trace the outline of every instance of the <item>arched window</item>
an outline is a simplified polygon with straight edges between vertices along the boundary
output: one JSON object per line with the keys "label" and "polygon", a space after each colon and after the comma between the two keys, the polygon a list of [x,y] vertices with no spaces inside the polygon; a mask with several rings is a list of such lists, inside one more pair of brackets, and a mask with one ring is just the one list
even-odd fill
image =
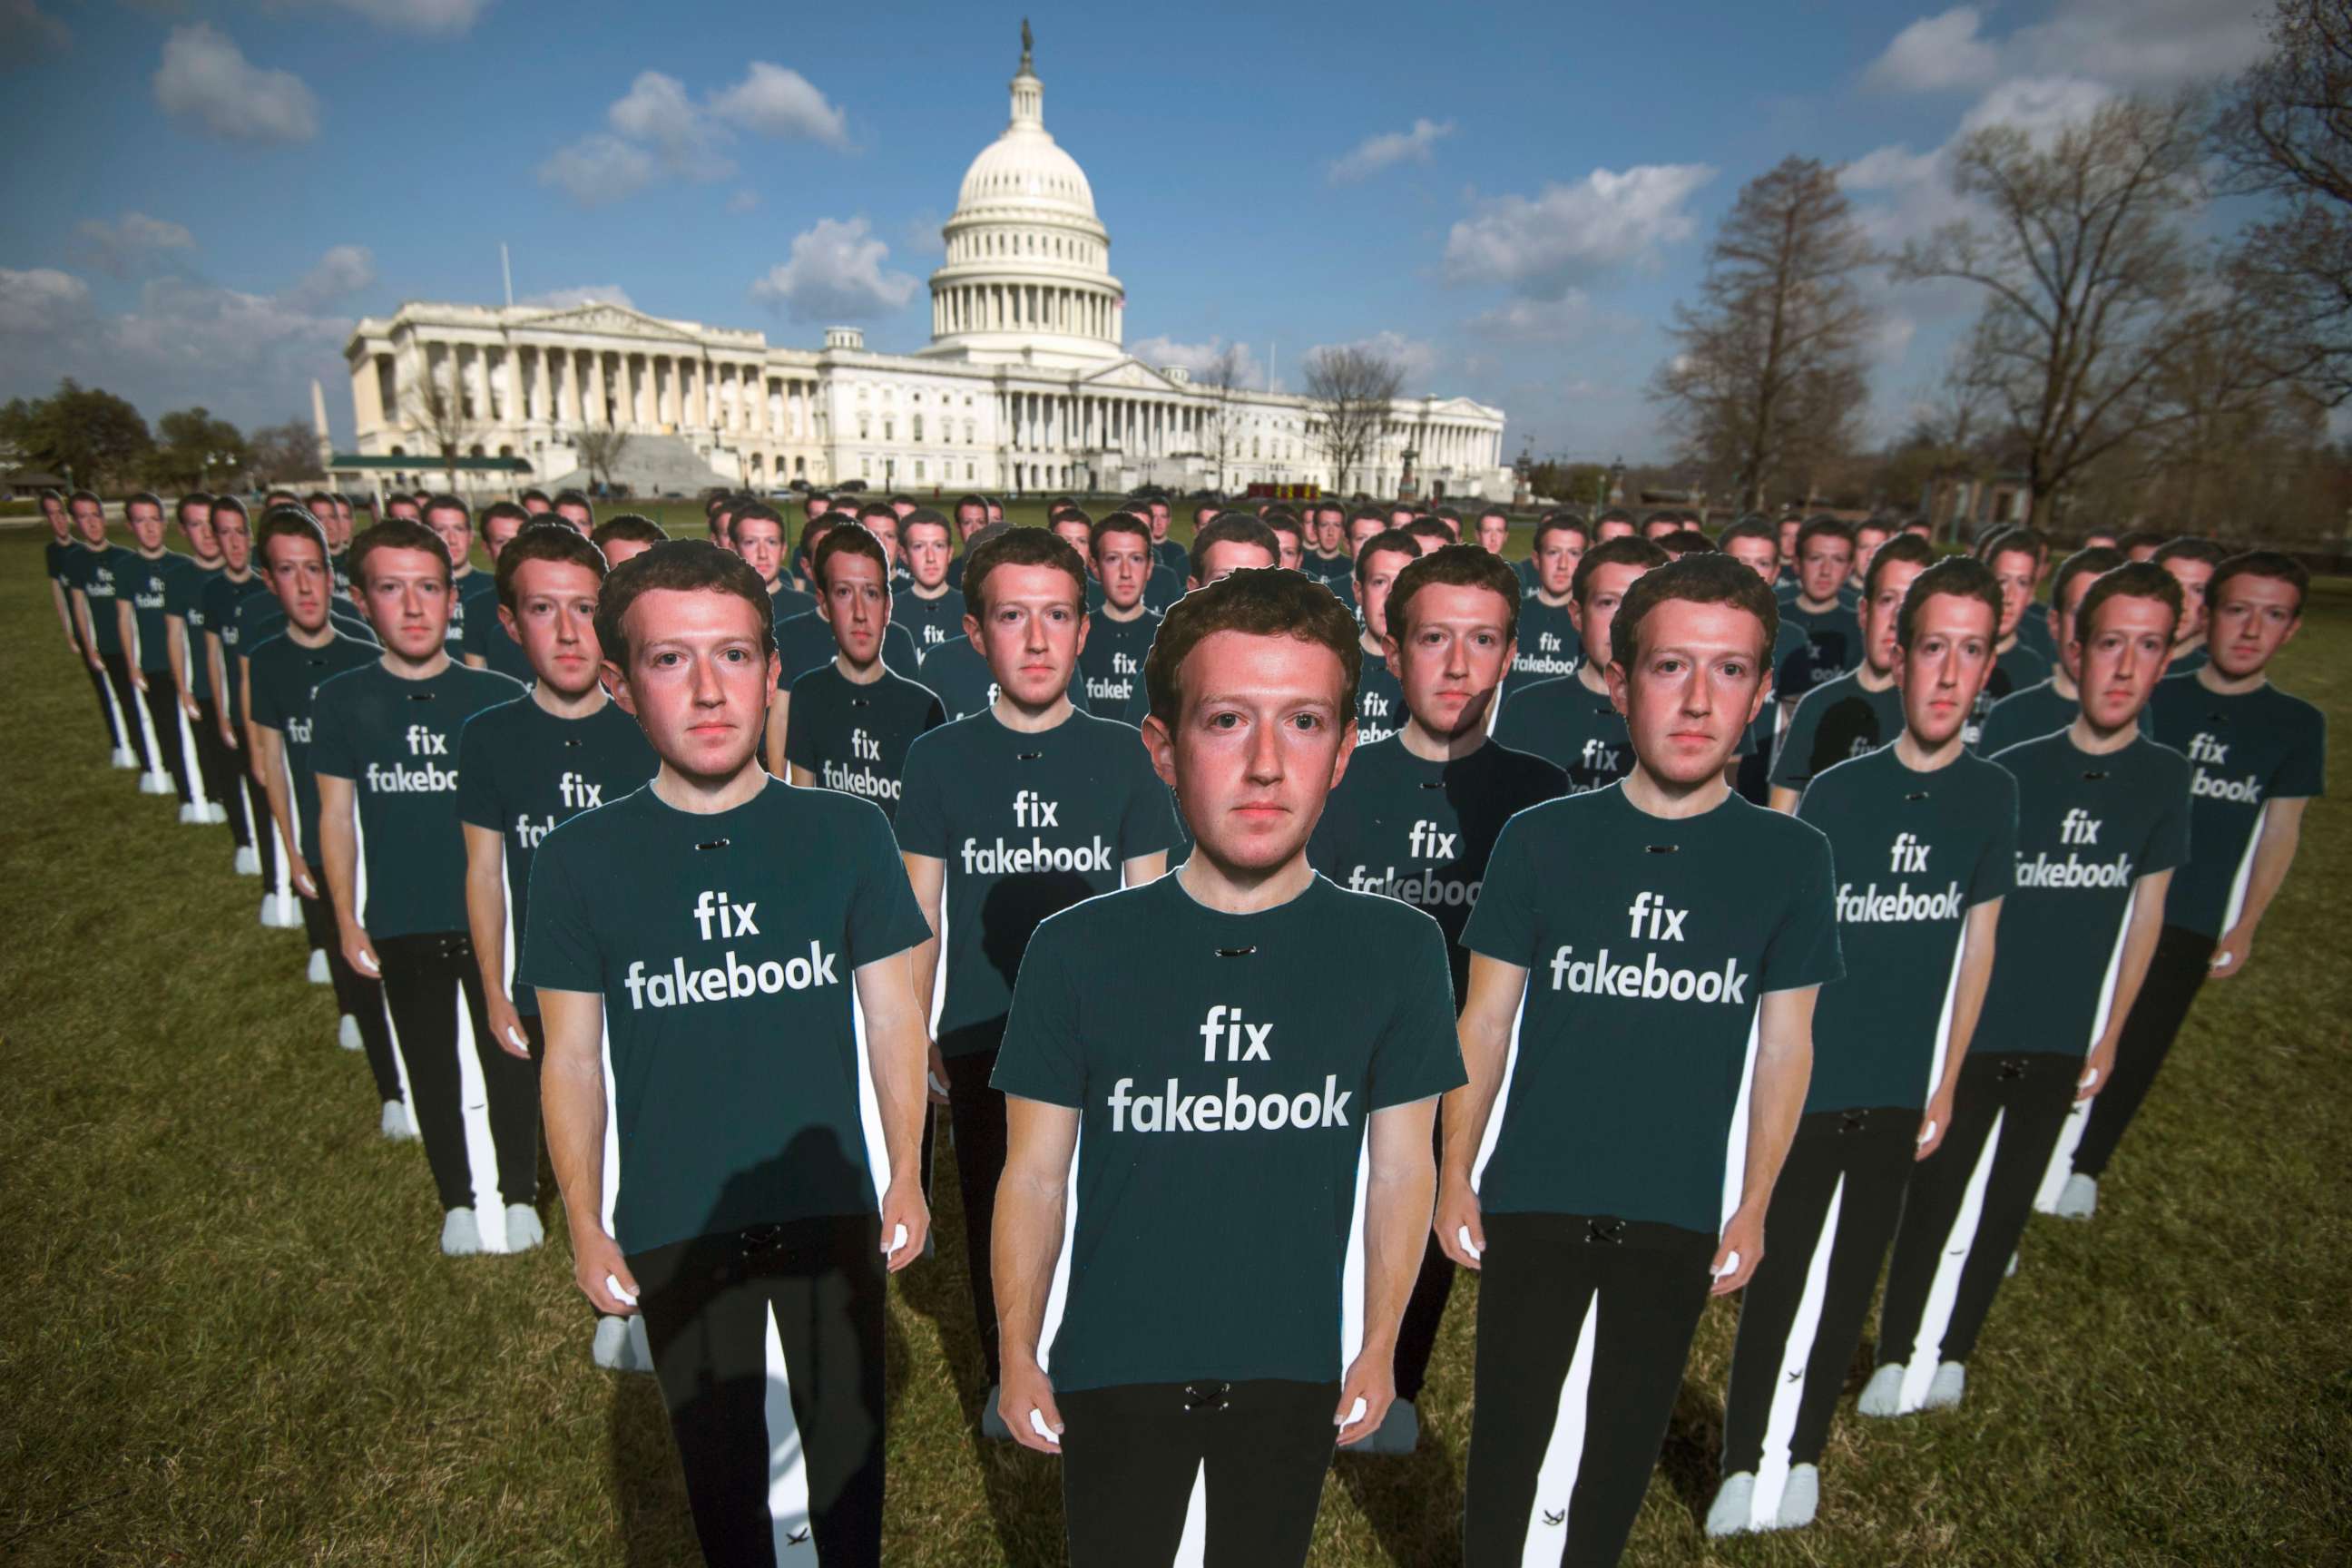
{"label": "arched window", "polygon": [[922,416],[919,414],[911,416],[911,440],[919,444],[924,439]]}

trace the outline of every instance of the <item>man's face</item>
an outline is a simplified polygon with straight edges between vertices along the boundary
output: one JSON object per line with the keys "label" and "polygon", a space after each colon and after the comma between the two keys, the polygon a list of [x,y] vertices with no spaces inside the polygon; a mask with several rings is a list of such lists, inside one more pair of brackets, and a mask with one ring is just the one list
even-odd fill
{"label": "man's face", "polygon": [[824,589],[818,605],[831,626],[838,647],[850,663],[863,669],[879,658],[882,638],[889,618],[890,596],[886,568],[866,556],[844,551],[830,556],[826,563]]}
{"label": "man's face", "polygon": [[593,622],[603,583],[595,572],[578,563],[533,559],[522,563],[512,574],[515,609],[499,608],[501,626],[521,647],[539,681],[564,698],[583,697],[598,679],[603,658]]}
{"label": "man's face", "polygon": [[1263,545],[1237,540],[1222,540],[1193,556],[1191,586],[1196,589],[1215,583],[1238,569],[1271,567],[1276,563],[1274,557]]}
{"label": "man's face", "polygon": [[1606,669],[1612,658],[1610,637],[1615,615],[1629,586],[1649,568],[1641,565],[1613,563],[1598,567],[1588,578],[1583,602],[1570,601],[1570,616],[1580,634],[1587,661]]}
{"label": "man's face", "polygon": [[1817,604],[1835,599],[1839,586],[1847,580],[1854,550],[1851,541],[1824,533],[1816,535],[1803,544],[1799,562],[1801,589],[1806,597]]}
{"label": "man's face", "polygon": [[551,505],[546,498],[536,495],[526,495],[520,502],[526,512],[534,517],[544,515],[551,510]]}
{"label": "man's face", "polygon": [[1275,531],[1278,548],[1276,564],[1285,569],[1297,570],[1303,560],[1301,535],[1294,530],[1278,528]]}
{"label": "man's face", "polygon": [[1074,518],[1055,521],[1051,526],[1051,531],[1078,552],[1083,559],[1089,554],[1091,541],[1091,527],[1087,524]]}
{"label": "man's face", "polygon": [[2206,630],[2206,590],[2216,568],[2207,563],[2183,558],[2171,558],[2161,563],[2180,585],[2183,597],[2183,611],[2178,635],[2179,640],[2185,643]]}
{"label": "man's face", "polygon": [[585,537],[593,531],[593,522],[590,507],[575,502],[566,502],[553,509],[558,517]]}
{"label": "man's face", "polygon": [[1641,626],[1641,647],[1630,671],[1612,663],[1606,672],[1612,700],[1625,716],[1635,756],[1654,778],[1685,787],[1720,774],[1767,695],[1762,624],[1754,614],[1730,605],[1667,600],[1652,607]]}
{"label": "man's face", "polygon": [[60,542],[68,542],[71,526],[71,518],[61,500],[51,498],[42,498],[39,503],[45,520],[48,524],[57,541]]}
{"label": "man's face", "polygon": [[1857,530],[1852,570],[1852,581],[1858,586],[1864,584],[1874,556],[1890,535],[1883,529],[1866,527]]}
{"label": "man's face", "polygon": [[900,521],[917,508],[917,502],[909,500],[896,500],[889,503],[893,512],[893,521]]}
{"label": "man's face", "polygon": [[1515,646],[1506,626],[1513,607],[1489,588],[1439,584],[1422,586],[1407,602],[1405,617],[1410,623],[1387,638],[1389,669],[1399,680],[1408,710],[1424,731],[1447,741],[1481,727]]}
{"label": "man's face", "polygon": [[966,612],[966,629],[1001,689],[1024,708],[1042,711],[1066,692],[1087,632],[1081,588],[1066,570],[1052,566],[1001,565],[989,572],[982,584],[984,604],[976,603]]}
{"label": "man's face", "polygon": [[504,515],[486,521],[483,530],[484,545],[494,565],[501,552],[519,533],[522,525],[520,520]]}
{"label": "man's face", "polygon": [[1500,555],[1507,542],[1509,530],[1508,518],[1498,514],[1489,513],[1481,516],[1477,522],[1477,542],[1490,552]]}
{"label": "man's face", "polygon": [[93,546],[104,544],[106,538],[106,528],[102,506],[95,501],[77,500],[71,503],[70,511],[75,529],[85,542]]}
{"label": "man's face", "polygon": [[1599,522],[1596,532],[1598,542],[1604,542],[1617,538],[1632,536],[1635,531],[1634,524],[1630,520],[1610,519]]}
{"label": "man's face", "polygon": [[1377,519],[1362,518],[1349,521],[1346,528],[1349,553],[1351,559],[1360,555],[1363,545],[1370,540],[1384,531],[1382,523]]}
{"label": "man's face", "polygon": [[898,536],[901,516],[895,510],[887,516],[878,513],[865,521],[867,530],[883,547],[886,558],[895,563],[898,557]]}
{"label": "man's face", "polygon": [[2128,561],[2132,563],[2142,563],[2151,560],[2160,545],[2153,542],[2137,542],[2129,548],[2126,552]]}
{"label": "man's face", "polygon": [[732,531],[737,552],[758,573],[763,582],[772,588],[782,567],[783,554],[782,527],[779,522],[764,518],[750,518],[737,523]]}
{"label": "man's face", "polygon": [[830,507],[827,499],[814,493],[811,493],[802,498],[805,520],[812,520],[823,514]]}
{"label": "man's face", "polygon": [[2027,607],[2032,604],[2038,581],[2038,558],[2032,551],[1999,551],[1989,563],[2002,595],[2003,608],[1999,635],[2003,641],[2011,637]]}
{"label": "man's face", "polygon": [[[306,634],[315,634],[326,625],[334,589],[331,572],[323,551],[315,540],[280,536],[269,542],[265,583],[282,606],[290,624]],[[384,552],[377,552],[374,559],[383,559]]]}
{"label": "man's face", "polygon": [[444,645],[450,611],[449,567],[440,555],[421,549],[377,548],[366,553],[364,581],[352,583],[352,595],[385,647],[411,661],[424,662]]}
{"label": "man's face", "polygon": [[2293,583],[2240,573],[2225,582],[2210,604],[2208,634],[2210,658],[2222,676],[2234,680],[2258,674],[2300,627],[2300,595]]}
{"label": "man's face", "polygon": [[1418,556],[1408,556],[1389,548],[1358,558],[1357,596],[1365,629],[1375,643],[1381,643],[1388,635],[1386,605],[1397,575]]}
{"label": "man's face", "polygon": [[152,552],[163,548],[164,534],[164,520],[161,508],[150,503],[133,502],[125,507],[125,519],[138,548],[143,552]]}
{"label": "man's face", "polygon": [[960,540],[969,540],[971,534],[986,525],[988,519],[986,508],[980,506],[970,506],[957,510],[955,516],[955,523]]}
{"label": "man's face", "polygon": [[1540,592],[1555,602],[1565,598],[1570,592],[1574,573],[1585,552],[1585,535],[1576,530],[1555,528],[1542,535],[1535,552]]}
{"label": "man's face", "polygon": [[934,521],[906,525],[902,531],[906,563],[915,584],[927,592],[936,590],[944,583],[952,553],[947,528]]}
{"label": "man's face", "polygon": [[1724,552],[1752,570],[1769,584],[1778,579],[1780,553],[1777,544],[1769,539],[1753,536],[1740,536],[1728,541],[1722,547]]}
{"label": "man's face", "polygon": [[1109,605],[1123,615],[1132,611],[1141,599],[1152,568],[1153,555],[1150,543],[1139,534],[1122,530],[1104,532],[1093,559],[1095,571]]}
{"label": "man's face", "polygon": [[1354,747],[1355,725],[1342,700],[1344,672],[1338,654],[1320,644],[1288,636],[1259,636],[1225,629],[1204,637],[1183,659],[1183,708],[1171,729],[1156,717],[1146,720],[1145,736],[1160,778],[1173,789],[1201,851],[1213,863],[1229,870],[1264,872],[1279,868],[1302,850]]}
{"label": "man's face", "polygon": [[392,497],[385,502],[385,517],[423,521],[421,511],[417,504],[413,499],[404,497]]}
{"label": "man's face", "polygon": [[2158,600],[2117,595],[2095,609],[2092,626],[2082,626],[2080,689],[2084,710],[2095,727],[2111,732],[2135,722],[2168,663],[2174,626],[2173,611]]}
{"label": "man's face", "polygon": [[2098,573],[2076,573],[2059,594],[2054,595],[2049,616],[2050,626],[2062,667],[2070,679],[2080,681],[2079,649],[2075,642],[2074,626],[2076,613],[2082,600],[2096,579]]}
{"label": "man's face", "polygon": [[992,522],[1002,522],[1004,515],[1003,505],[995,500],[991,500],[986,503],[987,507],[987,521]]}
{"label": "man's face", "polygon": [[250,560],[250,535],[247,518],[242,511],[225,509],[215,511],[213,526],[215,542],[228,570],[241,574],[246,571]]}
{"label": "man's face", "polygon": [[[1906,725],[1916,739],[1930,750],[1947,744],[1959,732],[1994,665],[1997,619],[1991,606],[1971,595],[1934,594],[1923,602],[1915,619],[1911,647],[1895,663],[1895,677],[1903,697]],[[1891,568],[1881,579],[1897,570],[1924,568]]]}
{"label": "man's face", "polygon": [[1777,525],[1780,558],[1785,560],[1793,558],[1797,546],[1797,539],[1802,525],[1802,520],[1792,518],[1780,521]]}
{"label": "man's face", "polygon": [[1407,528],[1420,514],[1412,507],[1395,507],[1391,510],[1389,526],[1394,529],[1402,530]]}
{"label": "man's face", "polygon": [[1337,556],[1346,546],[1345,514],[1336,510],[1327,510],[1316,514],[1315,522],[1316,549],[1326,556]]}
{"label": "man's face", "polygon": [[326,534],[331,551],[339,553],[347,548],[352,531],[352,514],[348,504],[338,501],[322,509],[319,520]]}
{"label": "man's face", "polygon": [[604,672],[622,708],[638,720],[650,745],[668,766],[693,779],[733,778],[749,763],[761,738],[777,675],[776,656],[761,653],[764,627],[760,608],[733,593],[659,589],[645,592],[630,603],[625,616],[631,652],[628,670],[608,663]]}
{"label": "man's face", "polygon": [[425,519],[426,523],[443,541],[454,570],[461,569],[468,563],[472,543],[472,526],[464,513],[445,508],[433,510]]}
{"label": "man's face", "polygon": [[1148,521],[1152,531],[1152,538],[1155,544],[1165,542],[1171,525],[1172,518],[1171,509],[1168,503],[1163,501],[1150,502]]}
{"label": "man's face", "polygon": [[1901,606],[1912,583],[1927,568],[1922,563],[1895,561],[1878,574],[1875,588],[1863,607],[1865,637],[1865,656],[1874,672],[1884,677],[1895,669],[1900,658],[1897,637]]}
{"label": "man's face", "polygon": [[1642,525],[1642,535],[1654,542],[1680,531],[1681,525],[1677,520],[1671,518],[1652,518]]}
{"label": "man's face", "polygon": [[178,519],[182,531],[192,554],[202,560],[211,560],[218,554],[217,543],[211,523],[211,509],[207,506],[192,506],[181,509]]}
{"label": "man's face", "polygon": [[614,538],[610,540],[602,547],[609,568],[614,568],[651,548],[651,542],[634,539]]}

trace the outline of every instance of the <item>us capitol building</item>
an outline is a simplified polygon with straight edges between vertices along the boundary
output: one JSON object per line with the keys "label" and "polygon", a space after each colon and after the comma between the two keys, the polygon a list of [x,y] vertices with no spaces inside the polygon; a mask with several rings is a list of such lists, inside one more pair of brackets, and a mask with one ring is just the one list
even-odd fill
{"label": "us capitol building", "polygon": [[[763,333],[660,318],[610,303],[553,309],[411,302],[358,323],[347,346],[358,454],[368,458],[415,456],[416,470],[394,482],[439,483],[441,439],[451,433],[471,457],[523,458],[531,478],[510,482],[585,482],[576,442],[583,429],[609,425],[628,437],[612,475],[640,493],[723,482],[772,490],[799,479],[823,489],[853,479],[884,490],[1121,491],[1147,482],[1178,489],[1333,483],[1311,404],[1303,396],[1205,386],[1179,366],[1150,366],[1123,350],[1125,289],[1108,268],[1109,241],[1083,169],[1047,132],[1025,28],[1007,128],[971,163],[944,232],[945,261],[930,277],[930,344],[911,355],[869,353],[857,328],[830,327],[819,350],[771,344]],[[1407,474],[1419,492],[1508,499],[1513,478],[1501,451],[1505,412],[1465,397],[1399,397],[1386,431],[1348,488],[1393,496]]]}

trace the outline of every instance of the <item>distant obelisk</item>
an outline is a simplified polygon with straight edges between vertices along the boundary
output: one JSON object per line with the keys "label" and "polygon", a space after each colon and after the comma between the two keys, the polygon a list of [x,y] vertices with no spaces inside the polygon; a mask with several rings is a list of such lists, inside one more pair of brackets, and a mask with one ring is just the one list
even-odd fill
{"label": "distant obelisk", "polygon": [[314,377],[311,388],[311,395],[317,457],[322,476],[331,476],[332,447],[322,386],[320,381]]}

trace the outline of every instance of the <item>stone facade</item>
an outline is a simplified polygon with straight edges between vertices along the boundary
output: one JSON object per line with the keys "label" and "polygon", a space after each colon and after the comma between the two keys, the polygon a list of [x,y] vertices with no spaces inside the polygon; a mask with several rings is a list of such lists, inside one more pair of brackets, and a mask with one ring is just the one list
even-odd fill
{"label": "stone facade", "polygon": [[[1147,365],[1123,352],[1125,290],[1108,268],[1109,242],[1083,171],[1043,128],[1043,87],[1024,50],[1006,131],[971,164],[945,229],[946,258],[931,278],[932,342],[914,355],[868,353],[857,328],[828,328],[819,350],[771,345],[763,333],[665,319],[611,303],[556,309],[417,303],[359,322],[347,346],[358,451],[364,456],[417,456],[416,483],[433,484],[440,432],[454,430],[468,456],[524,458],[540,481],[578,469],[577,433],[597,426],[680,438],[721,478],[759,490],[861,481],[872,489],[915,493],[1121,491],[1140,484],[1237,491],[1253,483],[1333,485],[1312,405],[1301,396],[1195,385],[1182,367]],[[1502,454],[1503,411],[1461,397],[1398,398],[1383,437],[1348,489],[1395,495],[1408,476],[1422,493],[1508,498],[1513,479]]]}

